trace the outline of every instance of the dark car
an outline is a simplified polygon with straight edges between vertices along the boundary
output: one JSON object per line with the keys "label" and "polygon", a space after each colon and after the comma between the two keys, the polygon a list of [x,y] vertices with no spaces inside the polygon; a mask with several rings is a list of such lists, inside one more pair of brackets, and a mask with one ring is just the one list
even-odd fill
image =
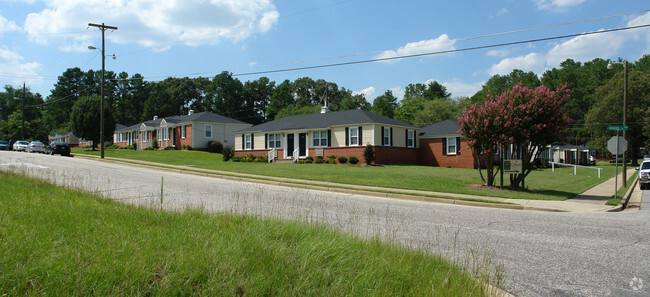
{"label": "dark car", "polygon": [[9,150],[9,142],[4,140],[0,140],[0,150]]}
{"label": "dark car", "polygon": [[65,142],[64,142],[55,141],[50,143],[48,150],[49,153],[53,155],[55,154],[59,154],[63,156],[69,156],[70,154],[70,149],[69,145]]}

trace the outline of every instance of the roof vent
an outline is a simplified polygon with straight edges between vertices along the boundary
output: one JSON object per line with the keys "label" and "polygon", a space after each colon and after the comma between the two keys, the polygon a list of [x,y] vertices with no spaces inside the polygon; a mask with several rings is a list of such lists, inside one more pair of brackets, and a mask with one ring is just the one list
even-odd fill
{"label": "roof vent", "polygon": [[194,114],[194,110],[190,109],[188,113],[188,115],[193,115]]}
{"label": "roof vent", "polygon": [[158,116],[156,115],[154,115],[153,120],[157,120],[158,118]]}
{"label": "roof vent", "polygon": [[325,103],[323,107],[321,107],[321,112],[319,113],[327,113],[329,110],[327,104],[328,106],[328,102],[326,97],[325,99]]}

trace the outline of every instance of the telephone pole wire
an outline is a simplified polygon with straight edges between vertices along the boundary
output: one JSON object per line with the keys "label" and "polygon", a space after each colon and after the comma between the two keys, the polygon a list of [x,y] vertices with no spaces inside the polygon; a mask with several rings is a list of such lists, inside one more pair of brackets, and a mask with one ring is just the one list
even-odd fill
{"label": "telephone pole wire", "polygon": [[105,31],[108,29],[113,30],[117,30],[118,28],[113,26],[109,26],[102,23],[101,25],[97,24],[89,23],[88,26],[91,27],[95,27],[99,28],[102,32],[102,47],[101,51],[102,57],[102,67],[101,80],[102,80],[100,88],[101,99],[100,104],[100,144],[101,158],[104,159],[104,92],[103,92],[105,80],[105,57],[106,59],[105,50]]}

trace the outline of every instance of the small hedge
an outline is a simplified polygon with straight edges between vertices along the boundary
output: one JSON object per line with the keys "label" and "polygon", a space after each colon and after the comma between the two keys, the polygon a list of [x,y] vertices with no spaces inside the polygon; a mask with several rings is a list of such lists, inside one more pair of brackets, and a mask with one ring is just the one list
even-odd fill
{"label": "small hedge", "polygon": [[222,143],[216,140],[212,140],[208,142],[208,145],[207,149],[209,152],[216,153],[223,153],[223,150],[224,148]]}
{"label": "small hedge", "polygon": [[223,151],[223,161],[228,161],[232,159],[233,159],[234,155],[234,148],[230,147],[225,147]]}
{"label": "small hedge", "polygon": [[359,159],[353,156],[348,159],[348,160],[350,164],[354,164],[353,165],[358,163],[359,161]]}
{"label": "small hedge", "polygon": [[338,160],[340,164],[344,164],[348,162],[348,158],[347,158],[343,156],[342,156],[338,158]]}

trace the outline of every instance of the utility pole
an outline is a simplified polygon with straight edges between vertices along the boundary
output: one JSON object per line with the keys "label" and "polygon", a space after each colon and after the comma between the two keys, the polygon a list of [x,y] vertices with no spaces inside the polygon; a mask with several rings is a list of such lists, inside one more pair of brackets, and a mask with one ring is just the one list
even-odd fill
{"label": "utility pole", "polygon": [[24,134],[25,120],[25,108],[26,90],[26,86],[24,81],[23,89],[22,108],[22,114],[21,121],[22,119],[21,136],[22,140],[25,140]]}
{"label": "utility pole", "polygon": [[[626,113],[627,115],[627,106],[626,102],[627,96],[628,69],[628,63],[626,59],[623,64],[624,66],[624,80],[623,103],[623,126],[627,126]],[[629,149],[624,153],[622,154],[623,170],[622,175],[623,183],[623,187],[627,187],[627,176],[626,169],[627,171],[626,160],[626,155],[629,151]],[[623,130],[623,138],[627,140],[626,137],[626,130]],[[636,152],[632,152],[632,156],[635,156]]]}
{"label": "utility pole", "polygon": [[97,24],[89,23],[88,26],[91,27],[96,27],[100,29],[102,33],[102,47],[101,51],[102,57],[102,67],[101,80],[102,80],[100,88],[101,99],[100,104],[100,150],[101,158],[104,159],[104,92],[103,92],[105,80],[105,32],[107,29],[116,30],[119,28],[112,26],[108,26],[103,23],[101,25]]}

